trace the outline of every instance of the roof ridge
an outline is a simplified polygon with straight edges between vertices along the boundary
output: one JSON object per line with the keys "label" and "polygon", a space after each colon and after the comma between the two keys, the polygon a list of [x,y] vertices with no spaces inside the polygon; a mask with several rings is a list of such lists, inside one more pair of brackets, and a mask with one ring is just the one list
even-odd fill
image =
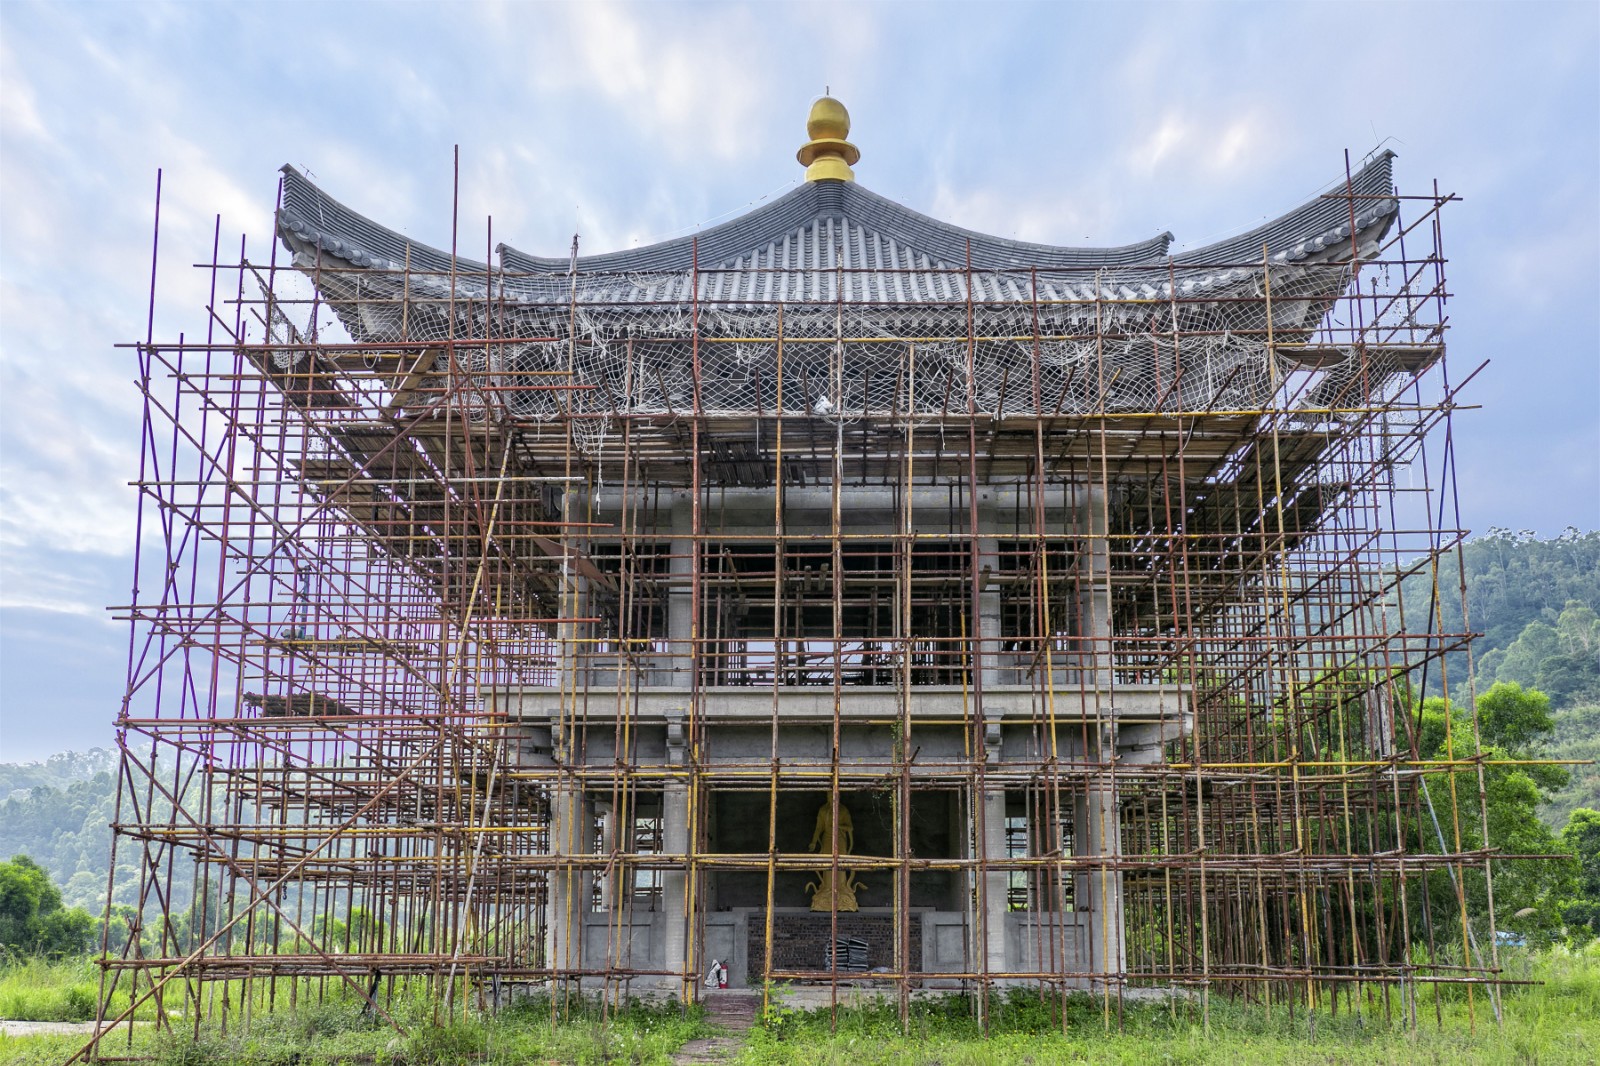
{"label": "roof ridge", "polygon": [[[978,232],[935,219],[855,183],[815,182],[801,186],[776,200],[703,231],[639,248],[579,257],[578,267],[585,272],[627,272],[721,267],[822,220],[838,218],[893,239],[898,244],[940,262],[965,265],[969,252],[974,269],[999,270],[1038,266],[1050,269],[1132,265],[1156,261],[1165,255],[1172,239],[1170,232],[1128,245],[1099,248],[1060,246],[1012,240]],[[535,256],[502,242],[496,249],[506,268],[531,273],[565,273],[571,264],[569,259]]]}
{"label": "roof ridge", "polygon": [[484,262],[456,256],[452,265],[451,253],[414,240],[365,216],[332,197],[288,163],[279,169],[284,176],[278,216],[278,233],[286,239],[290,233],[323,252],[357,266],[396,269],[407,267],[422,272],[451,273],[486,274],[490,267]]}
{"label": "roof ridge", "polygon": [[[823,240],[850,240],[852,232],[874,237],[877,261],[903,259],[939,269],[1075,271],[1160,265],[1168,260],[1171,233],[1127,245],[1103,248],[1066,247],[1007,239],[945,223],[852,182],[808,182],[742,215],[699,232],[642,247],[578,257],[577,266],[584,273],[683,273],[695,268],[724,270],[743,261],[794,259],[803,270],[826,265],[833,251],[819,247]],[[398,269],[408,264],[417,272],[489,274],[491,266],[411,240],[335,200],[293,167],[286,164],[278,226],[280,237],[360,267]],[[1263,243],[1276,261],[1297,261],[1350,238],[1350,199],[1325,194],[1243,234],[1170,257],[1176,265],[1259,262]],[[1383,150],[1349,178],[1350,189],[1365,199],[1356,211],[1357,233],[1392,218],[1398,205],[1391,195],[1393,151]],[[496,247],[503,270],[534,275],[568,274],[571,258],[532,256],[503,243]],[[822,220],[846,222],[824,237]],[[817,266],[804,266],[809,255]]]}
{"label": "roof ridge", "polygon": [[1177,265],[1260,263],[1264,244],[1274,261],[1298,261],[1350,238],[1352,206],[1358,233],[1395,214],[1399,205],[1393,197],[1393,150],[1384,149],[1347,177],[1328,184],[1324,191],[1305,203],[1243,233],[1172,256]]}

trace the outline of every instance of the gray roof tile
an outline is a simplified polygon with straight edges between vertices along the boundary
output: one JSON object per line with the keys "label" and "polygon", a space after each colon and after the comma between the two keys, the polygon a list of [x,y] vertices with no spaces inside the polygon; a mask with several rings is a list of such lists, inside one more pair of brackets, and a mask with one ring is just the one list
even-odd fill
{"label": "gray roof tile", "polygon": [[[1154,299],[1170,292],[1170,269],[1182,296],[1244,280],[1260,263],[1264,243],[1277,264],[1316,258],[1342,259],[1350,241],[1351,202],[1341,187],[1247,233],[1167,258],[1170,234],[1118,248],[1070,248],[1007,240],[939,222],[852,183],[811,182],[738,218],[685,237],[636,249],[579,257],[578,300],[589,304],[698,300],[716,303],[831,301],[863,302],[894,303],[966,300],[969,277],[975,302],[1016,302],[1031,299],[1032,281],[1024,273],[1037,270],[1039,296],[1046,300]],[[449,254],[406,238],[335,201],[293,168],[286,165],[278,234],[304,260],[326,259],[325,266],[413,270],[413,287],[443,287],[443,279],[425,277],[451,272]],[[509,299],[526,304],[563,303],[572,297],[569,259],[531,256],[501,244],[499,270],[466,257],[454,260],[459,283],[469,290],[501,286]],[[1351,178],[1357,231],[1363,242],[1387,230],[1398,206],[1392,195],[1392,153],[1381,152]]]}

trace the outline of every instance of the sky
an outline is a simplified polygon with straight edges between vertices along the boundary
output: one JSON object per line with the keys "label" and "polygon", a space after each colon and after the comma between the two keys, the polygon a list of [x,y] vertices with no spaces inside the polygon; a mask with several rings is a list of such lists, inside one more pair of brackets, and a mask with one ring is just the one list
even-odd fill
{"label": "sky", "polygon": [[1464,524],[1556,532],[1600,527],[1600,4],[777,4],[6,3],[0,4],[0,761],[110,744],[125,682],[129,632],[107,607],[127,603],[132,574],[140,404],[128,347],[146,334],[156,173],[164,175],[154,335],[205,330],[206,262],[218,214],[225,248],[247,233],[251,255],[267,256],[279,166],[294,163],[337,199],[423,243],[449,247],[454,151],[459,145],[462,247],[481,248],[490,215],[495,239],[536,254],[565,255],[576,231],[587,254],[693,232],[795,187],[806,110],[826,86],[851,109],[860,183],[924,213],[976,230],[1050,244],[1117,245],[1172,231],[1175,252],[1240,232],[1311,198],[1377,145],[1393,149],[1401,192],[1458,192],[1444,219],[1451,285],[1449,362],[1458,377],[1489,360],[1464,391],[1453,440]]}

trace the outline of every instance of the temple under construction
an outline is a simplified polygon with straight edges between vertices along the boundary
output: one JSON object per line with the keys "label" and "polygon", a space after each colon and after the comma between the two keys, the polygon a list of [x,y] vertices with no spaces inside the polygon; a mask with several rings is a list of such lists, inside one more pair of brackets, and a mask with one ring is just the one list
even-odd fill
{"label": "temple under construction", "polygon": [[[1458,772],[1444,811],[1425,783],[1463,764],[1418,759],[1411,693],[1467,635],[1439,632],[1437,602],[1399,603],[1399,578],[1431,569],[1439,595],[1460,595],[1447,424],[1457,384],[1446,374],[1441,195],[1401,196],[1380,151],[1287,215],[1228,240],[1173,255],[1170,234],[1119,248],[1069,248],[999,239],[928,218],[855,183],[847,112],[827,96],[813,106],[798,187],[734,220],[647,248],[545,258],[485,240],[486,261],[417,243],[356,213],[286,166],[270,255],[214,255],[202,335],[136,344],[147,419],[137,478],[142,511],[114,861],[137,868],[147,930],[107,961],[106,993],[246,1016],[283,990],[343,986],[382,1015],[396,988],[432,981],[451,1008],[498,1004],[526,991],[700,997],[714,961],[733,988],[785,981],[825,1001],[866,988],[904,1003],[919,989],[1088,991],[1113,1004],[1137,989],[1403,1006],[1431,982],[1496,981],[1493,929],[1469,924],[1462,880],[1487,876],[1478,777]],[[1454,928],[1439,929],[1430,887],[1456,900]],[[193,893],[175,894],[174,869],[194,870]]]}

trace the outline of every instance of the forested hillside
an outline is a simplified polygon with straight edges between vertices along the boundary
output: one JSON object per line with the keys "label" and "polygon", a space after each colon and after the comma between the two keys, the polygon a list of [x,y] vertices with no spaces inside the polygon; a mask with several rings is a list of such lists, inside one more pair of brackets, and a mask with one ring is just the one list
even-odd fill
{"label": "forested hillside", "polygon": [[[87,753],[60,753],[42,763],[0,764],[0,793],[9,797],[0,803],[0,862],[25,854],[45,869],[59,889],[66,907],[81,907],[97,916],[104,908],[110,847],[110,825],[115,812],[116,754],[102,748]],[[117,901],[132,905],[137,887],[133,850],[126,849],[117,866]],[[186,861],[173,863],[173,883],[183,889],[177,898],[187,898],[187,887],[194,879],[194,863]],[[53,779],[57,786],[35,783]],[[165,809],[158,796],[156,806]],[[108,767],[91,773],[95,766]]]}
{"label": "forested hillside", "polygon": [[[0,861],[23,853],[47,870],[55,884],[60,886],[64,903],[98,914],[103,908],[106,891],[106,871],[110,850],[110,825],[114,809],[114,773],[103,771],[85,780],[77,780],[57,789],[41,785],[14,791],[0,807]],[[0,771],[8,774],[18,768],[9,764]]]}
{"label": "forested hillside", "polygon": [[40,787],[61,788],[76,782],[89,780],[100,774],[114,773],[117,767],[117,758],[115,750],[97,747],[84,752],[69,751],[55,754],[41,762],[17,763],[0,763],[0,801],[4,801],[21,792]]}
{"label": "forested hillside", "polygon": [[[1600,531],[1582,533],[1570,527],[1559,536],[1542,541],[1530,533],[1496,529],[1461,546],[1461,565],[1450,556],[1438,574],[1439,596],[1434,598],[1434,574],[1426,570],[1405,579],[1390,611],[1394,616],[1403,602],[1407,626],[1414,630],[1426,627],[1432,605],[1439,604],[1433,629],[1446,632],[1477,631],[1484,635],[1473,644],[1476,692],[1482,694],[1496,682],[1513,682],[1545,693],[1550,699],[1554,730],[1537,755],[1555,759],[1600,760],[1600,551]],[[1600,809],[1600,767],[1576,765],[1567,768],[1570,783],[1554,792],[1541,811],[1548,824],[1559,829],[1576,806]],[[1448,671],[1452,702],[1465,699],[1466,652],[1448,655],[1444,670],[1431,663],[1425,686],[1431,696],[1441,692],[1441,675]],[[1459,584],[1465,568],[1467,619],[1462,618]]]}
{"label": "forested hillside", "polygon": [[62,888],[63,903],[99,913],[104,904],[117,757],[113,749],[95,748],[88,751],[58,753],[39,763],[0,763],[0,863],[18,854],[28,855],[49,873],[53,882]]}
{"label": "forested hillside", "polygon": [[[1600,619],[1592,605],[1570,599],[1552,623],[1542,618],[1529,622],[1510,644],[1486,651],[1478,662],[1481,684],[1509,681],[1544,692],[1550,698],[1555,728],[1541,753],[1551,758],[1600,761]],[[1544,809],[1545,819],[1554,827],[1563,826],[1573,808],[1600,809],[1600,765],[1572,765],[1566,768],[1571,778],[1566,786],[1555,791]]]}
{"label": "forested hillside", "polygon": [[[1406,627],[1413,631],[1482,632],[1472,651],[1480,665],[1497,651],[1504,653],[1535,621],[1554,628],[1569,601],[1600,610],[1600,530],[1582,533],[1571,527],[1556,537],[1541,541],[1530,532],[1493,528],[1484,536],[1465,542],[1460,551],[1465,574],[1467,618],[1463,620],[1459,588],[1463,569],[1452,555],[1446,557],[1437,576],[1438,596],[1434,596],[1435,575],[1427,568],[1406,578],[1390,608],[1393,623],[1403,604]],[[1450,654],[1447,664],[1452,689],[1467,674],[1465,651]],[[1439,695],[1441,671],[1436,664],[1428,670],[1427,694]],[[1479,669],[1480,688],[1485,690],[1496,675]],[[1502,661],[1490,657],[1489,671],[1497,671]],[[1498,677],[1528,684],[1522,677]]]}

